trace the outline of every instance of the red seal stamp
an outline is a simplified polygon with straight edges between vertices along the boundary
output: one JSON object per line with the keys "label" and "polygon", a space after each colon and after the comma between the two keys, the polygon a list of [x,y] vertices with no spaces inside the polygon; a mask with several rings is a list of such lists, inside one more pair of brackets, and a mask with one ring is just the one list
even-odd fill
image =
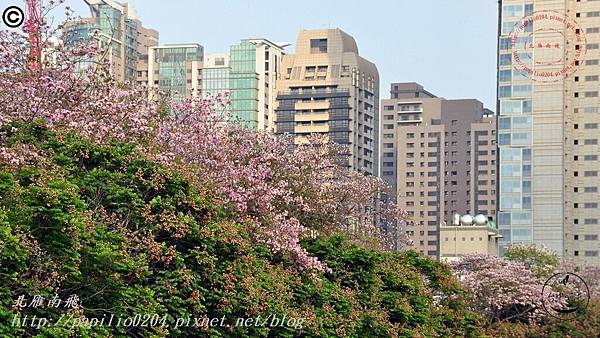
{"label": "red seal stamp", "polygon": [[539,11],[524,17],[515,24],[511,37],[511,44],[513,64],[514,69],[535,81],[548,82],[560,81],[577,70],[578,66],[584,59],[586,52],[586,40],[582,30],[576,21],[566,15],[551,11]]}

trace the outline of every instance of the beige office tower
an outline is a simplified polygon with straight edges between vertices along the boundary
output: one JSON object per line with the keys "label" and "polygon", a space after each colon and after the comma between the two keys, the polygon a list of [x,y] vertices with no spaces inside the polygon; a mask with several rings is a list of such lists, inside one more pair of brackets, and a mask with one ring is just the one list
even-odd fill
{"label": "beige office tower", "polygon": [[[116,80],[129,83],[136,83],[140,76],[139,71],[143,71],[143,66],[138,66],[139,62],[143,61],[149,47],[158,45],[158,32],[144,27],[136,15],[132,5],[111,0],[85,0],[93,16],[66,23],[64,28],[66,45],[75,45],[82,42],[87,43],[95,37],[101,46],[107,49],[106,55],[111,65],[110,71]],[[87,67],[93,64],[95,60],[89,60],[81,63],[80,67]]]}
{"label": "beige office tower", "polygon": [[148,72],[149,64],[148,66],[149,50],[150,47],[158,46],[159,43],[158,38],[158,32],[152,29],[148,29],[141,27],[138,37],[140,42],[138,45],[138,60],[136,66],[136,83],[139,85],[146,85],[148,82]]}
{"label": "beige office tower", "polygon": [[484,215],[491,221],[495,221],[496,209],[496,119],[492,112],[484,108],[482,103],[476,99],[449,100],[435,96],[416,83],[393,83],[391,87],[391,99],[382,100],[382,178],[395,189],[397,195],[391,197],[410,214],[410,224],[406,230],[414,243],[414,248],[425,255],[436,258],[440,257],[440,226],[452,224],[454,214]]}
{"label": "beige office tower", "polygon": [[281,78],[277,81],[276,134],[288,133],[294,135],[296,144],[305,142],[307,137],[312,133],[326,135],[330,141],[349,146],[349,161],[343,161],[349,169],[372,175],[378,175],[379,129],[379,76],[376,66],[359,55],[356,42],[351,36],[339,29],[306,30],[299,33],[296,44],[295,54],[284,55],[281,67]]}
{"label": "beige office tower", "polygon": [[501,242],[501,253],[507,245],[518,243],[544,245],[554,250],[562,257],[577,264],[600,265],[600,216],[598,187],[600,183],[599,141],[600,137],[600,80],[600,2],[571,0],[502,0],[500,4],[498,75],[498,141],[500,149],[499,229],[504,238]]}

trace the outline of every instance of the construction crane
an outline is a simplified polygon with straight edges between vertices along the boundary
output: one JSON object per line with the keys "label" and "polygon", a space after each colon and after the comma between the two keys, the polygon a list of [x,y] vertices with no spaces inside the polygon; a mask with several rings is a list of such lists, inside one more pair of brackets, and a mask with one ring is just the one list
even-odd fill
{"label": "construction crane", "polygon": [[29,36],[29,71],[37,71],[41,69],[41,38],[43,21],[42,18],[42,0],[25,0],[27,4],[27,13],[28,19],[27,24],[27,28]]}

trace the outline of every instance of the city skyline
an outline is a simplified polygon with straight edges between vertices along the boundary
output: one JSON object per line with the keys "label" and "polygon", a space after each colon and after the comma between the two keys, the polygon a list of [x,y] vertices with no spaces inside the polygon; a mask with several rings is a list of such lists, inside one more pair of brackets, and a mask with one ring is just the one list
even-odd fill
{"label": "city skyline", "polygon": [[[435,0],[415,2],[378,1],[376,6],[366,7],[358,3],[354,6],[338,2],[324,3],[311,0],[300,3],[278,3],[274,1],[251,2],[230,0],[213,3],[183,0],[170,2],[147,0],[145,1],[126,1],[133,5],[139,18],[145,25],[160,32],[160,45],[171,44],[197,43],[205,47],[206,54],[228,53],[230,46],[245,38],[265,38],[277,43],[294,43],[298,32],[307,29],[339,28],[354,36],[359,46],[359,53],[377,65],[381,76],[380,91],[385,94],[390,82],[418,82],[435,92],[444,93],[448,99],[477,98],[483,102],[485,107],[496,111],[496,24],[490,24],[490,20],[497,21],[497,1],[465,0],[458,3]],[[71,7],[81,17],[89,16],[89,10],[83,0],[66,0],[65,4]],[[469,20],[458,20],[466,10],[480,13]],[[355,8],[361,8],[365,20],[355,20]],[[226,25],[222,23],[225,14],[231,22],[244,22],[244,24]],[[176,11],[179,19],[170,19],[164,14]],[[436,22],[435,27],[446,26],[444,30],[435,29],[426,23]],[[295,52],[295,46],[286,47],[286,53],[291,54]],[[476,57],[470,57],[464,52],[470,49]],[[193,16],[200,12],[200,21]],[[216,14],[204,16],[203,11]],[[456,79],[464,80],[459,86]]]}
{"label": "city skyline", "polygon": [[[466,102],[465,98],[437,98],[417,82],[391,82],[390,100],[382,102],[383,109],[379,113],[379,98],[385,97],[377,64],[358,57],[361,44],[340,28],[300,30],[295,48],[282,51],[293,43],[271,37],[262,39],[242,38],[240,45],[231,45],[228,89],[232,92],[232,112],[250,126],[281,133],[293,133],[298,143],[308,133],[327,134],[335,143],[350,144],[352,151],[349,169],[389,179],[399,204],[408,208],[415,206],[414,191],[406,192],[398,182],[406,178],[421,177],[420,186],[432,184],[428,196],[438,198],[427,202],[427,206],[439,205],[436,211],[419,210],[419,218],[412,209],[412,223],[422,227],[421,252],[431,256],[439,255],[439,241],[427,237],[440,235],[438,226],[458,212],[485,214],[493,222],[498,211],[501,255],[506,246],[517,243],[546,245],[562,256],[579,257],[582,252],[589,261],[595,261],[599,251],[595,250],[598,234],[593,225],[599,224],[595,213],[598,204],[591,201],[598,188],[590,179],[582,181],[578,176],[594,178],[599,175],[592,161],[596,161],[594,132],[599,126],[584,115],[574,115],[580,110],[591,113],[597,112],[593,105],[598,92],[594,91],[597,75],[589,75],[571,80],[570,75],[579,69],[597,65],[597,60],[583,60],[587,50],[596,50],[594,20],[600,13],[584,6],[578,7],[568,0],[552,5],[507,0],[499,2],[497,86],[497,113],[476,133],[484,133],[490,140],[466,140],[467,147],[484,142],[501,151],[484,151],[490,159],[480,160],[471,157],[480,151],[468,151],[459,160],[457,150],[432,152],[440,163],[429,162],[427,167],[455,167],[460,163],[484,163],[491,168],[467,168],[466,177],[458,179],[463,170],[403,171],[399,159],[411,157],[400,150],[415,144],[402,135],[384,134],[408,123],[419,128],[406,135],[429,135],[432,130],[445,133],[447,140],[450,133],[433,127],[440,124],[439,117],[423,118],[425,100],[429,98],[444,102]],[[197,56],[198,65],[180,65],[167,71],[169,79],[164,84],[183,98],[188,96],[186,82],[194,88],[190,96],[197,96],[204,52]],[[495,113],[481,103],[473,119],[469,119],[470,107],[458,105],[451,125],[480,123],[479,117]],[[339,120],[340,91],[350,90],[350,112],[342,117],[357,125]],[[471,130],[451,131],[459,138],[451,142],[421,142],[421,147],[442,144],[458,146]],[[467,195],[465,204],[441,199],[442,187],[451,189],[451,196]],[[129,22],[139,27],[139,16],[125,6]],[[161,84],[153,76],[161,72],[149,67],[148,84]],[[458,181],[466,181],[466,191],[452,190],[452,184],[459,185]],[[111,13],[122,8],[115,2],[105,0]],[[480,196],[477,186],[491,184],[491,190]],[[161,46],[149,48],[171,50],[175,45],[162,41]],[[442,120],[452,109],[442,105],[440,111]],[[379,156],[379,147],[399,150],[398,154],[388,151]],[[155,59],[154,54],[144,55],[142,51],[135,59]],[[585,19],[569,21],[572,10]],[[323,97],[324,92],[335,92],[335,99]],[[569,163],[568,152],[572,147],[574,165]],[[480,173],[491,178],[482,180],[471,173]],[[438,180],[425,182],[425,174]],[[425,213],[436,218],[426,221]],[[138,71],[138,77],[144,78],[144,71]],[[568,48],[569,41],[574,41],[574,48]],[[576,200],[571,207],[567,198]],[[355,98],[351,90],[359,88]],[[561,37],[568,37],[567,43],[562,42]],[[445,180],[438,182],[443,172]],[[398,114],[385,114],[398,110]],[[425,207],[423,199],[418,205]],[[586,33],[593,34],[585,40]]]}

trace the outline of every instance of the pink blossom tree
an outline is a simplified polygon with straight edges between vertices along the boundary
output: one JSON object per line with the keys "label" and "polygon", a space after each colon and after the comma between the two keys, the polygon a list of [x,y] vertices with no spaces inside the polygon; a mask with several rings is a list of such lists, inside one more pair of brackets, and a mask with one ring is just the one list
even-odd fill
{"label": "pink blossom tree", "polygon": [[[401,227],[407,214],[392,204],[379,205],[379,195],[388,188],[379,178],[349,172],[337,164],[336,159],[345,151],[342,147],[329,143],[324,137],[312,137],[309,144],[295,146],[290,136],[279,137],[263,132],[251,130],[229,120],[226,110],[228,97],[218,97],[213,100],[192,99],[181,103],[171,102],[155,88],[140,86],[132,88],[111,79],[103,50],[93,43],[73,46],[65,45],[59,31],[45,25],[42,45],[48,56],[41,70],[29,71],[25,33],[0,31],[0,161],[12,165],[16,171],[24,163],[44,159],[43,151],[26,144],[8,144],[7,139],[18,126],[37,121],[56,131],[73,132],[99,143],[126,142],[134,144],[140,155],[169,167],[185,177],[208,196],[236,215],[256,241],[267,244],[273,252],[280,253],[303,268],[327,270],[316,258],[309,256],[300,244],[302,239],[319,233],[353,229],[351,236],[384,246],[388,243],[381,238],[378,226],[381,221]],[[93,67],[80,68],[79,64],[95,60]],[[150,90],[154,93],[152,101],[148,99]]]}
{"label": "pink blossom tree", "polygon": [[[485,255],[470,255],[450,264],[463,286],[473,292],[473,300],[472,305],[475,310],[486,315],[489,323],[504,321],[538,321],[546,315],[542,301],[542,294],[546,278],[537,277],[527,266],[520,262],[512,262],[500,257]],[[553,307],[561,307],[565,301],[553,293],[553,297],[545,297],[546,306]]]}

